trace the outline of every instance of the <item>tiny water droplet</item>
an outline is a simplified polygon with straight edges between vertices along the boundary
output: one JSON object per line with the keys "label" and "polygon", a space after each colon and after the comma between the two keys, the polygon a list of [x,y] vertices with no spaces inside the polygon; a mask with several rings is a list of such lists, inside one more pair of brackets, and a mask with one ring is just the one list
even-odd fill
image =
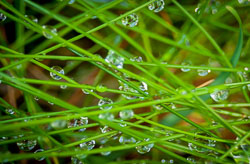
{"label": "tiny water droplet", "polygon": [[62,89],[66,89],[67,87],[67,85],[60,85],[61,90]]}
{"label": "tiny water droplet", "polygon": [[122,18],[122,24],[125,26],[134,27],[138,24],[139,18],[137,14],[133,13],[134,14],[131,14]]}
{"label": "tiny water droplet", "polygon": [[[111,151],[107,151],[105,152],[101,152],[100,154],[104,156],[107,156],[111,154]],[[98,148],[103,148],[108,147],[106,145],[102,145]]]}
{"label": "tiny water droplet", "polygon": [[15,114],[15,111],[14,110],[9,108],[10,109],[5,109],[6,114],[11,115]]}
{"label": "tiny water droplet", "polygon": [[44,29],[42,33],[43,33],[44,37],[46,37],[48,39],[52,39],[53,37],[53,35],[57,35],[57,29],[51,26],[47,25],[43,25],[42,28]]}
{"label": "tiny water droplet", "polygon": [[25,17],[29,19],[35,23],[38,23],[38,19],[32,15],[25,15]]}
{"label": "tiny water droplet", "polygon": [[34,100],[38,101],[40,99],[36,96],[34,96]]}
{"label": "tiny water droplet", "polygon": [[108,54],[105,59],[105,60],[107,63],[115,65],[118,69],[122,69],[123,67],[124,59],[123,57],[116,54],[113,50],[109,50]]}
{"label": "tiny water droplet", "polygon": [[162,110],[164,108],[160,105],[153,105],[153,108],[157,110]]}
{"label": "tiny water droplet", "polygon": [[119,120],[122,121],[122,123],[120,123],[118,124],[122,127],[126,127],[127,125],[128,124],[124,123],[123,124],[123,120]]}
{"label": "tiny water droplet", "polygon": [[[89,124],[88,123],[88,117],[81,117],[77,119],[75,119],[72,121],[68,122],[68,128],[77,127],[85,125]],[[86,130],[86,128],[83,128],[78,130],[81,132],[82,132]]]}
{"label": "tiny water droplet", "polygon": [[100,129],[102,133],[106,133],[110,131],[111,131],[113,130],[109,127],[105,125],[106,126],[100,127]]}
{"label": "tiny water droplet", "polygon": [[136,143],[136,139],[128,135],[124,134],[120,136],[119,139],[119,143],[124,144],[129,144]]}
{"label": "tiny water droplet", "polygon": [[76,0],[69,0],[68,4],[73,4],[75,1]]}
{"label": "tiny water droplet", "polygon": [[[108,110],[112,109],[113,105],[112,107],[113,101],[111,99],[107,98],[102,98],[104,99],[100,99],[98,103],[98,107],[99,106],[101,110]],[[105,105],[109,105],[110,106],[105,106]]]}
{"label": "tiny water droplet", "polygon": [[148,5],[148,9],[151,10],[153,10],[155,12],[159,12],[163,10],[164,8],[165,3],[164,0],[157,0]]}
{"label": "tiny water droplet", "polygon": [[[197,71],[199,76],[204,76],[209,75],[207,74],[211,72],[211,70],[208,70],[198,69]],[[203,66],[205,65],[200,65]]]}
{"label": "tiny water droplet", "polygon": [[[143,154],[144,154],[150,151],[151,149],[152,147],[153,149],[154,143],[150,143],[152,144],[144,145],[136,146],[136,149],[138,153]],[[144,141],[151,141],[149,140],[151,139],[148,138],[144,139]],[[138,141],[137,144],[142,142],[140,141]]]}
{"label": "tiny water droplet", "polygon": [[106,112],[108,113],[102,113],[98,115],[98,117],[99,119],[103,119],[111,121],[114,120],[114,115],[112,113]]}
{"label": "tiny water droplet", "polygon": [[214,101],[219,102],[227,99],[229,94],[229,91],[227,90],[215,90],[214,92],[210,94],[210,96]]}
{"label": "tiny water droplet", "polygon": [[[35,158],[37,161],[41,161],[45,159],[45,157],[37,157]],[[42,152],[45,150],[43,149],[38,149],[33,153],[37,153]]]}
{"label": "tiny water droplet", "polygon": [[37,140],[33,139],[28,139],[26,140],[19,141],[17,142],[17,146],[18,146],[20,150],[26,151],[30,151],[31,150],[36,146],[37,142]]}
{"label": "tiny water droplet", "polygon": [[[51,67],[51,69],[59,73],[60,74],[64,75],[64,70],[59,66],[55,66]],[[59,76],[52,72],[50,72],[50,76],[55,80],[61,80],[62,78],[63,77]]]}
{"label": "tiny water droplet", "polygon": [[54,103],[49,101],[47,102],[51,105],[54,105]]}
{"label": "tiny water droplet", "polygon": [[[190,66],[192,64],[191,61],[185,61],[181,63],[181,65],[186,66]],[[184,68],[181,68],[182,73],[183,72],[187,72],[190,71],[190,68],[183,67]]]}
{"label": "tiny water droplet", "polygon": [[91,89],[82,89],[82,92],[85,94],[91,94],[89,93],[94,91]]}
{"label": "tiny water droplet", "polygon": [[128,110],[123,110],[119,112],[119,115],[121,119],[131,119],[134,115],[134,111],[131,109],[126,109]]}
{"label": "tiny water droplet", "polygon": [[55,121],[54,121],[50,124],[53,129],[57,130],[65,128],[67,124],[67,121],[65,120],[57,120]]}
{"label": "tiny water droplet", "polygon": [[7,17],[2,13],[0,13],[0,22],[4,22],[2,21],[6,20]]}
{"label": "tiny water droplet", "polygon": [[[95,140],[91,140],[80,144],[80,148],[84,150],[92,150],[95,146]],[[85,138],[81,139],[84,140],[85,140]]]}
{"label": "tiny water droplet", "polygon": [[129,59],[131,60],[129,61],[138,62],[142,62],[143,60],[141,56],[137,56]]}
{"label": "tiny water droplet", "polygon": [[100,92],[106,92],[107,91],[107,87],[103,85],[97,85],[96,88],[97,91]]}

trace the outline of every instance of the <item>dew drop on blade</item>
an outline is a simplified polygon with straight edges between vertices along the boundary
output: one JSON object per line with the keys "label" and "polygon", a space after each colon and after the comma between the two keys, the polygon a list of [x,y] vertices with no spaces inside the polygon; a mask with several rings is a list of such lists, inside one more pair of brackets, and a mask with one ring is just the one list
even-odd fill
{"label": "dew drop on blade", "polygon": [[122,69],[123,67],[124,59],[123,57],[116,54],[113,50],[109,50],[108,54],[105,59],[106,62],[110,64],[115,65],[118,69]]}
{"label": "dew drop on blade", "polygon": [[[34,158],[38,161],[41,161],[45,159],[45,157],[41,156],[43,157],[36,157]],[[33,153],[39,153],[44,151],[44,149],[38,149]]]}
{"label": "dew drop on blade", "polygon": [[7,17],[2,13],[0,13],[0,22],[1,22],[5,21]]}
{"label": "dew drop on blade", "polygon": [[[92,140],[82,143],[79,145],[81,149],[86,150],[92,150],[95,146],[95,140]],[[84,138],[81,140],[85,140],[85,138]]]}
{"label": "dew drop on blade", "polygon": [[[153,148],[154,144],[155,143],[153,143],[146,145],[142,145],[136,146],[136,148],[137,152],[141,154],[146,154],[144,153],[151,152],[149,151]],[[148,141],[151,139],[148,138],[146,139],[144,139],[144,141]],[[137,144],[141,143],[141,141],[138,141]]]}
{"label": "dew drop on blade", "polygon": [[148,5],[148,9],[151,10],[153,10],[155,12],[159,12],[163,10],[164,8],[165,3],[164,0],[157,0]]}
{"label": "dew drop on blade", "polygon": [[106,92],[107,91],[107,87],[103,85],[97,85],[96,87],[96,91],[101,92]]}
{"label": "dew drop on blade", "polygon": [[[54,66],[50,68],[60,74],[64,75],[64,70],[59,66]],[[59,76],[52,72],[50,72],[50,76],[55,80],[61,80],[62,78],[63,77]]]}
{"label": "dew drop on blade", "polygon": [[219,102],[227,99],[229,94],[229,91],[227,90],[216,90],[210,94],[210,96],[214,101]]}
{"label": "dew drop on blade", "polygon": [[43,25],[42,28],[43,28],[43,32],[42,32],[45,38],[46,37],[48,39],[52,39],[53,37],[53,35],[57,35],[57,29],[51,26],[47,25]]}
{"label": "dew drop on blade", "polygon": [[121,119],[131,119],[134,115],[134,111],[131,109],[126,109],[128,110],[123,110],[119,112],[119,115]]}
{"label": "dew drop on blade", "polygon": [[122,18],[122,23],[124,26],[133,27],[134,27],[138,24],[139,18],[137,14],[133,13],[134,14],[131,14]]}
{"label": "dew drop on blade", "polygon": [[113,105],[112,107],[113,101],[111,99],[107,98],[102,98],[104,99],[100,99],[98,103],[98,107],[99,106],[101,110],[108,110],[112,109]]}

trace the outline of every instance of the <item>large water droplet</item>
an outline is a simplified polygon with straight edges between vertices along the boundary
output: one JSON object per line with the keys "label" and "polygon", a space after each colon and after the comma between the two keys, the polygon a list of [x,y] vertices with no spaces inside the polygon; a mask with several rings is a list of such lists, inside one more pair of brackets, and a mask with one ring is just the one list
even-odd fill
{"label": "large water droplet", "polygon": [[153,10],[155,12],[159,12],[163,10],[164,8],[164,4],[165,6],[164,0],[157,0],[153,2],[154,3],[149,4],[148,8],[149,10]]}
{"label": "large water droplet", "polygon": [[105,59],[105,60],[107,63],[115,65],[118,69],[124,68],[123,67],[124,59],[123,57],[116,54],[113,50],[109,50],[108,54]]}
{"label": "large water droplet", "polygon": [[98,115],[98,117],[99,119],[103,119],[111,121],[114,120],[114,115],[112,113],[106,112],[108,113],[102,113]]}
{"label": "large water droplet", "polygon": [[123,110],[119,112],[119,115],[121,119],[131,119],[134,115],[134,113],[132,109],[126,109],[128,110]]}
{"label": "large water droplet", "polygon": [[210,96],[214,101],[219,102],[227,99],[229,94],[229,91],[227,90],[215,90],[214,92],[210,94]]}
{"label": "large water droplet", "polygon": [[100,92],[106,92],[107,91],[107,87],[103,85],[97,85],[96,88],[97,91]]}
{"label": "large water droplet", "polygon": [[129,144],[136,143],[136,142],[135,138],[132,137],[128,135],[122,134],[124,135],[121,135],[119,139],[119,143],[124,144]]}
{"label": "large water droplet", "polygon": [[44,30],[42,32],[45,38],[46,37],[48,39],[52,39],[53,37],[53,35],[57,35],[57,29],[51,26],[45,25],[42,26],[42,27]]}
{"label": "large water droplet", "polygon": [[[36,157],[34,158],[38,161],[41,161],[45,159],[45,157],[41,156],[43,157]],[[39,153],[44,151],[44,149],[38,149],[33,153]]]}
{"label": "large water droplet", "polygon": [[7,17],[2,13],[0,13],[0,22],[3,22]]}
{"label": "large water droplet", "polygon": [[[51,69],[59,73],[60,74],[64,75],[64,70],[59,66],[55,66],[51,67]],[[55,74],[56,73],[50,72],[50,76],[55,80],[59,80],[63,78],[62,77]]]}
{"label": "large water droplet", "polygon": [[17,146],[18,146],[20,150],[26,151],[30,151],[31,150],[36,146],[37,142],[37,140],[33,139],[31,139],[27,140],[29,139],[25,140],[19,141],[17,142]]}
{"label": "large water droplet", "polygon": [[67,121],[65,120],[57,120],[55,121],[54,121],[50,124],[53,129],[57,130],[65,128],[67,124]]}
{"label": "large water droplet", "polygon": [[[111,99],[107,98],[102,98],[104,99],[100,99],[98,103],[98,107],[99,106],[101,110],[108,110],[112,109],[113,105],[112,107],[113,101]],[[109,105],[110,106],[105,106],[105,105]]]}
{"label": "large water droplet", "polygon": [[[88,117],[81,117],[78,119],[74,119],[74,120],[69,122],[68,124],[68,128],[77,127],[85,125],[89,124],[88,123]],[[83,128],[78,130],[81,132],[82,132],[86,130],[86,128]]]}
{"label": "large water droplet", "polygon": [[137,14],[133,13],[134,14],[131,14],[122,18],[122,24],[125,26],[133,27],[137,25],[139,20],[139,18]]}
{"label": "large water droplet", "polygon": [[[95,146],[95,140],[91,140],[80,144],[80,148],[84,150],[90,150],[94,148]],[[85,140],[85,138],[81,139],[84,140]]]}
{"label": "large water droplet", "polygon": [[[136,146],[136,149],[138,153],[143,154],[144,154],[150,151],[151,149],[152,147],[153,149],[154,143],[150,143],[152,144],[144,145]],[[148,138],[146,139],[144,139],[144,141],[148,141],[151,139]],[[141,143],[141,141],[136,142],[139,143]]]}

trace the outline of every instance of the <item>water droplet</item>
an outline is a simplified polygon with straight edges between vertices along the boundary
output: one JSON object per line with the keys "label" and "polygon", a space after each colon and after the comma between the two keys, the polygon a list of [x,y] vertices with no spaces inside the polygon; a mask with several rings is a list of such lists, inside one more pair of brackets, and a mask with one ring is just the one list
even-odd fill
{"label": "water droplet", "polygon": [[76,0],[69,0],[68,4],[73,4],[75,1]]}
{"label": "water droplet", "polygon": [[[76,157],[71,157],[71,160],[72,164],[84,164],[84,162],[83,162],[79,159]],[[82,154],[86,156],[84,158],[88,155]]]}
{"label": "water droplet", "polygon": [[10,109],[5,109],[6,114],[11,115],[15,114],[15,111],[14,110],[9,108]]}
{"label": "water droplet", "polygon": [[195,13],[197,13],[199,15],[201,12],[201,4],[197,4],[199,5],[195,8]]}
{"label": "water droplet", "polygon": [[[54,66],[50,68],[60,74],[64,75],[64,70],[59,66]],[[50,76],[55,80],[61,80],[62,78],[63,77],[59,76],[52,72],[50,72]]]}
{"label": "water droplet", "polygon": [[[112,109],[113,105],[112,107],[113,101],[111,99],[107,98],[102,98],[104,99],[100,99],[98,103],[98,107],[99,106],[101,110],[108,110]],[[107,105],[109,106],[104,106]]]}
{"label": "water droplet", "polygon": [[96,88],[97,91],[100,92],[106,92],[107,91],[107,87],[103,85],[97,85]]}
{"label": "water droplet", "polygon": [[51,105],[54,105],[54,103],[49,101],[47,102]]}
{"label": "water droplet", "polygon": [[238,0],[238,2],[242,5],[246,5],[250,4],[250,1],[248,0]]}
{"label": "water droplet", "polygon": [[109,127],[105,125],[106,126],[100,127],[100,129],[102,133],[106,133],[110,131],[111,131],[113,130]]}
{"label": "water droplet", "polygon": [[50,124],[53,129],[57,130],[65,128],[67,124],[67,121],[65,120],[58,120],[51,122],[51,124]]}
{"label": "water droplet", "polygon": [[[191,61],[185,61],[181,63],[181,65],[186,66],[190,66],[192,64]],[[190,71],[190,68],[183,67],[184,68],[181,68],[182,73],[183,72],[187,72]]]}
{"label": "water droplet", "polygon": [[192,163],[196,163],[196,160],[194,159],[195,158],[189,157],[186,159]]}
{"label": "water droplet", "polygon": [[122,127],[126,127],[127,125],[128,124],[124,123],[123,124],[123,120],[119,120],[122,121],[122,123],[120,123],[118,124]]}
{"label": "water droplet", "polygon": [[98,117],[99,119],[103,119],[111,121],[114,120],[114,115],[112,113],[106,112],[108,113],[102,113],[98,115]]}
{"label": "water droplet", "polygon": [[119,138],[119,143],[124,144],[129,144],[136,143],[136,142],[135,138],[132,137],[128,135],[123,134],[123,136],[122,134]]}
{"label": "water droplet", "polygon": [[133,13],[134,14],[131,14],[122,18],[122,24],[125,26],[133,27],[137,25],[139,20],[139,18],[137,14]]}
{"label": "water droplet", "polygon": [[157,110],[162,110],[164,108],[160,105],[153,105],[153,108]]}
{"label": "water droplet", "polygon": [[230,84],[233,83],[233,79],[230,77],[228,77],[225,81],[226,84]]}
{"label": "water droplet", "polygon": [[149,10],[153,10],[155,12],[159,12],[163,10],[164,8],[164,4],[165,6],[164,0],[157,0],[155,1],[150,4],[149,4],[148,8]]}
{"label": "water droplet", "polygon": [[[95,140],[91,140],[80,144],[80,148],[84,150],[92,150],[95,146]],[[81,139],[84,140],[85,140],[85,138]]]}
{"label": "water droplet", "polygon": [[119,112],[119,115],[121,119],[131,119],[134,115],[134,113],[132,109],[126,109],[128,110],[123,110]]}
{"label": "water droplet", "polygon": [[[166,136],[171,136],[175,133],[172,131],[167,131],[166,134]],[[173,141],[175,139],[170,139],[167,141]]]}
{"label": "water droplet", "polygon": [[249,92],[250,90],[250,84],[247,85]]}
{"label": "water droplet", "polygon": [[164,158],[163,160],[162,158],[161,163],[166,163],[167,162]]}
{"label": "water droplet", "polygon": [[40,99],[36,96],[34,96],[34,100],[38,101]]}
{"label": "water droplet", "polygon": [[86,94],[91,94],[89,93],[94,91],[91,89],[82,89],[83,93]]}
{"label": "water droplet", "polygon": [[[104,156],[107,156],[111,154],[111,151],[107,151],[105,152],[101,152],[100,154]],[[102,145],[98,148],[103,148],[108,147],[106,145]]]}
{"label": "water droplet", "polygon": [[[136,146],[136,149],[138,153],[143,154],[144,154],[150,151],[151,149],[152,147],[153,149],[154,143],[150,143],[152,144],[144,145]],[[148,141],[151,139],[148,138],[146,139],[144,139],[144,141]],[[140,141],[138,141],[137,144],[142,142]]]}
{"label": "water droplet", "polygon": [[124,59],[123,57],[116,54],[113,50],[109,50],[108,54],[105,59],[105,60],[107,63],[115,65],[118,69],[122,69],[123,67]]}
{"label": "water droplet", "polygon": [[137,56],[129,59],[131,60],[129,61],[138,62],[142,62],[143,60],[141,56]]}
{"label": "water droplet", "polygon": [[[25,17],[29,19],[35,23],[38,23],[38,19],[35,17],[31,15],[25,15]],[[28,23],[28,22],[27,21],[27,23]]]}
{"label": "water droplet", "polygon": [[[68,128],[77,127],[85,125],[89,124],[88,123],[88,117],[81,117],[78,119],[74,119],[74,120],[69,122],[68,124]],[[81,132],[82,132],[86,130],[86,128],[83,128],[78,130]]]}
{"label": "water droplet", "polygon": [[[45,159],[45,157],[37,157],[35,158],[37,161],[41,161]],[[37,149],[34,153],[37,153],[45,151],[42,149]]]}
{"label": "water droplet", "polygon": [[37,140],[33,139],[28,139],[30,140],[25,140],[19,141],[17,142],[17,146],[18,146],[20,150],[26,151],[30,151],[31,150],[36,146],[37,142]]}
{"label": "water droplet", "polygon": [[45,25],[43,25],[42,28],[44,29],[42,33],[43,33],[44,37],[46,37],[48,39],[52,39],[53,37],[53,35],[57,35],[57,29],[51,26]]}
{"label": "water droplet", "polygon": [[0,22],[3,22],[7,17],[2,13],[0,13]]}
{"label": "water droplet", "polygon": [[67,87],[67,85],[60,85],[61,90],[62,89],[66,89]]}
{"label": "water droplet", "polygon": [[210,96],[214,101],[219,102],[227,99],[229,94],[229,91],[227,90],[215,90],[214,92],[210,94]]}
{"label": "water droplet", "polygon": [[[197,71],[199,76],[204,76],[209,75],[207,74],[211,72],[211,70],[208,70],[198,69]],[[205,65],[200,65],[203,66]]]}
{"label": "water droplet", "polygon": [[[145,93],[148,94],[148,92],[146,92],[148,89],[148,87],[146,83],[132,78],[126,77],[125,76],[125,80],[130,83],[131,83]],[[119,90],[121,90],[125,92],[139,93],[138,92],[138,91],[119,80],[120,81],[118,81],[120,85]],[[122,96],[129,100],[138,98],[138,96],[130,95],[126,94],[122,94]],[[144,97],[139,97],[142,98]]]}

